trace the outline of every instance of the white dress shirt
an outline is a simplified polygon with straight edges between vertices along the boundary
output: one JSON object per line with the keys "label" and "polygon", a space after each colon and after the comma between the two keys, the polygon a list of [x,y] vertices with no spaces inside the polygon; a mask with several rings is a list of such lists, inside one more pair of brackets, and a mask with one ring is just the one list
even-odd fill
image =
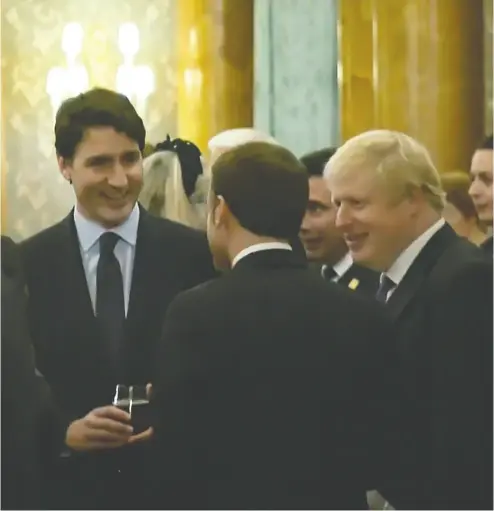
{"label": "white dress shirt", "polygon": [[244,249],[238,253],[235,257],[232,262],[232,268],[243,258],[249,255],[260,251],[271,250],[287,250],[292,251],[292,247],[288,243],[280,242],[266,242],[252,245]]}
{"label": "white dress shirt", "polygon": [[441,218],[411,243],[398,257],[389,269],[388,271],[381,275],[381,283],[384,275],[385,275],[394,282],[395,286],[387,295],[387,300],[391,296],[401,282],[411,266],[420,253],[433,236],[445,225],[445,220]]}
{"label": "white dress shirt", "polygon": [[117,243],[114,250],[115,255],[119,263],[122,272],[124,293],[125,312],[127,315],[131,287],[138,227],[140,212],[137,203],[131,213],[124,223],[112,229],[106,229],[99,224],[86,218],[78,211],[77,206],[74,210],[74,219],[78,237],[84,270],[86,277],[89,292],[94,312],[96,305],[97,275],[97,268],[100,254],[99,237],[106,232],[113,232],[119,235],[121,239]]}
{"label": "white dress shirt", "polygon": [[[333,282],[338,282],[343,276],[350,268],[353,264],[353,259],[348,251],[337,263],[333,265],[333,269],[336,274],[337,275],[330,279]],[[323,265],[321,269],[321,274],[324,278],[326,268],[329,265]]]}

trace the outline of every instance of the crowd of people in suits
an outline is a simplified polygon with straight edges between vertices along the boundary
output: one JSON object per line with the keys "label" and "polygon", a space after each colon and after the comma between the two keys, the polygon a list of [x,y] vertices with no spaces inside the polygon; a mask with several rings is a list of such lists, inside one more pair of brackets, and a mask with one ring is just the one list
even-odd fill
{"label": "crowd of people in suits", "polygon": [[[388,130],[364,132],[336,148],[326,148],[298,158],[270,136],[249,128],[221,132],[210,141],[207,160],[192,142],[170,138],[149,149],[142,120],[126,96],[99,87],[63,102],[55,118],[55,144],[60,173],[75,191],[76,205],[62,221],[17,244],[2,236],[2,507],[8,509],[366,509],[373,494],[396,509],[492,509],[493,361],[492,136],[483,142],[473,156],[468,180],[442,178],[424,146],[406,134]],[[150,410],[146,429],[135,431],[131,409],[115,406],[115,391],[122,386],[145,386]]]}

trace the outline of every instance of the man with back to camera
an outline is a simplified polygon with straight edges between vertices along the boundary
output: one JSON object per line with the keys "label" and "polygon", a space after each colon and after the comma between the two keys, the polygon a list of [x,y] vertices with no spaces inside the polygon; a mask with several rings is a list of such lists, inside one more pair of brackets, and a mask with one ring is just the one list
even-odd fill
{"label": "man with back to camera", "polygon": [[[280,145],[278,141],[272,136],[257,129],[249,127],[250,128],[236,128],[223,131],[217,134],[210,139],[208,143],[208,148],[210,153],[209,158],[209,166],[211,167],[216,159],[227,151],[240,146],[246,143],[255,142],[260,142],[269,143],[275,145]],[[298,236],[289,241],[295,253],[302,261],[306,261],[306,254],[303,246]],[[283,193],[280,189],[278,193]]]}
{"label": "man with back to camera", "polygon": [[442,217],[444,198],[439,175],[426,148],[405,134],[387,130],[365,132],[347,141],[328,162],[325,172],[337,210],[336,225],[341,229],[354,260],[382,273],[376,298],[385,304],[398,329],[396,345],[400,355],[404,382],[413,407],[410,411],[409,438],[413,449],[409,452],[408,469],[401,474],[397,469],[395,485],[378,487],[382,494],[398,509],[492,509],[492,356],[493,282],[492,265],[477,247],[458,236]]}
{"label": "man with back to camera", "polygon": [[323,178],[323,171],[325,166],[337,149],[328,148],[306,154],[300,159],[309,172],[309,197],[307,209],[303,220],[300,232],[300,238],[303,244],[309,261],[317,264],[317,269],[323,277],[338,284],[366,294],[373,297],[378,288],[379,278],[378,274],[364,267],[354,264],[344,240],[335,225],[335,208],[331,200],[331,193],[326,182]]}
{"label": "man with back to camera", "polygon": [[380,306],[373,301],[366,300],[338,286],[330,286],[295,256],[288,240],[296,236],[307,205],[308,179],[304,166],[286,149],[264,142],[247,143],[222,154],[213,164],[211,189],[208,204],[208,238],[216,267],[229,270],[223,277],[178,295],[168,310],[158,354],[153,400],[156,454],[163,462],[160,485],[162,501],[186,509],[366,509],[366,492],[388,476],[382,471],[396,466],[400,458],[390,461],[382,453],[396,454],[401,428],[397,425],[403,397],[398,386],[390,327]]}
{"label": "man with back to camera", "polygon": [[106,89],[94,89],[64,102],[57,113],[55,125],[55,145],[61,175],[73,186],[77,205],[64,220],[27,240],[21,245],[30,294],[29,314],[38,367],[47,380],[68,427],[66,442],[69,448],[47,472],[45,505],[50,509],[104,509],[153,507],[152,494],[141,491],[157,469],[150,461],[150,430],[135,436],[127,413],[111,405],[117,384],[144,385],[152,381],[155,344],[161,332],[165,311],[176,294],[214,276],[211,258],[204,235],[182,225],[150,215],[136,202],[142,185],[142,152],[145,142],[145,127],[127,97]]}
{"label": "man with back to camera", "polygon": [[492,236],[493,218],[493,157],[494,153],[493,136],[489,135],[475,152],[472,159],[470,173],[472,182],[469,191],[469,193],[474,203],[477,213],[479,219],[489,231],[490,237],[482,244],[482,248],[492,257],[493,253],[493,240]]}

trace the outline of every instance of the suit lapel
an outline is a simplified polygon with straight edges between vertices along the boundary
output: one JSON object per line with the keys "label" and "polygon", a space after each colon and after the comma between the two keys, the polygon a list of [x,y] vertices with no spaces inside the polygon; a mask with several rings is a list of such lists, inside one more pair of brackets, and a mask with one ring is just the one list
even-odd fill
{"label": "suit lapel", "polygon": [[82,339],[89,344],[93,343],[100,349],[99,337],[95,318],[81,256],[78,238],[73,217],[73,211],[60,223],[59,238],[59,249],[55,251],[54,255],[57,261],[56,268],[61,274],[62,278],[60,283],[63,292],[61,298],[66,304],[64,308],[70,314],[75,316],[75,320],[85,334],[77,337]]}
{"label": "suit lapel", "polygon": [[131,331],[133,326],[145,320],[148,302],[154,298],[151,290],[154,289],[154,282],[156,278],[156,265],[153,260],[157,255],[158,240],[155,240],[155,235],[146,212],[141,208],[136,244],[136,249],[130,294],[128,311],[126,323],[126,332]]}
{"label": "suit lapel", "polygon": [[417,293],[428,274],[443,252],[447,249],[450,244],[455,242],[457,236],[449,225],[446,224],[430,239],[414,261],[401,282],[389,299],[387,303],[388,309],[395,318],[399,317],[412,299]]}

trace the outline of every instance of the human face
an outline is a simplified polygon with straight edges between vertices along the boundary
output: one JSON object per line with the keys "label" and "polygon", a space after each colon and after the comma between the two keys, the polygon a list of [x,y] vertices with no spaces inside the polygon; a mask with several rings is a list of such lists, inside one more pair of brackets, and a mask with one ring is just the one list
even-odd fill
{"label": "human face", "polygon": [[306,212],[302,222],[300,233],[300,238],[304,246],[309,261],[320,262],[333,265],[341,259],[347,250],[346,246],[340,233],[335,225],[336,213],[336,209],[331,200],[331,195],[327,183],[322,177],[316,176],[309,177],[309,197]]}
{"label": "human face", "polygon": [[381,178],[368,169],[360,168],[330,177],[329,184],[333,197],[333,202],[337,208],[336,217],[336,226],[340,229],[354,261],[380,272],[388,270],[400,254],[414,240],[414,217],[416,208],[412,200],[404,197],[400,201],[391,199],[388,189]]}
{"label": "human face", "polygon": [[83,138],[76,148],[74,156],[70,161],[59,157],[59,168],[66,179],[71,180],[77,200],[77,206],[80,213],[87,218],[96,222],[106,228],[110,228],[120,225],[127,219],[135,205],[142,186],[142,156],[137,142],[131,139],[123,133],[119,133],[111,127],[90,127],[85,132]]}
{"label": "human face", "polygon": [[483,149],[475,152],[472,159],[470,172],[471,178],[471,184],[469,193],[474,203],[480,221],[488,225],[492,225],[493,221],[493,151],[488,149]]}

